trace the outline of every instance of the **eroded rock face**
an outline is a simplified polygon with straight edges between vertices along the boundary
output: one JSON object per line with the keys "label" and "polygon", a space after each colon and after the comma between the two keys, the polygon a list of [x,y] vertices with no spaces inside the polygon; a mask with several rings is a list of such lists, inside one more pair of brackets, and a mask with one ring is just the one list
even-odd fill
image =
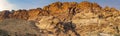
{"label": "eroded rock face", "polygon": [[[10,11],[2,11],[0,14],[0,19],[4,19],[2,20],[6,19],[11,18],[21,19],[29,21],[34,21],[35,24],[32,25],[34,25],[38,28],[36,29],[40,29],[37,31],[39,32],[41,36],[114,36],[118,35],[119,36],[120,32],[120,23],[119,25],[120,21],[119,22],[120,18],[120,11],[114,8],[107,7],[103,8],[99,5],[96,3],[89,2],[85,1],[84,1],[80,3],[74,2],[56,2],[42,8],[32,9],[28,10],[24,10]],[[0,31],[2,31],[1,29]]]}
{"label": "eroded rock face", "polygon": [[42,8],[38,8],[36,9],[24,10],[25,9],[21,10],[13,11],[15,10],[11,11],[2,11],[0,14],[0,18],[3,19],[10,18],[19,19],[30,20],[34,20],[39,16],[45,16],[49,15],[49,12],[41,9]]}
{"label": "eroded rock face", "polygon": [[9,18],[9,15],[12,14],[8,11],[7,10],[0,12],[0,20],[4,19]]}
{"label": "eroded rock face", "polygon": [[13,12],[10,16],[10,18],[22,19],[27,20],[28,19],[28,15],[27,10],[20,10]]}

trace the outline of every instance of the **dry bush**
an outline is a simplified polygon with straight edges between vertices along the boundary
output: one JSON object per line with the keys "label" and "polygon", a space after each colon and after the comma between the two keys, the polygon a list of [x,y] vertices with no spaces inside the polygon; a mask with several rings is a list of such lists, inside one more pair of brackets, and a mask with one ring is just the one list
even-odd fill
{"label": "dry bush", "polygon": [[[0,22],[0,27],[1,31],[0,29],[0,35],[3,36],[7,34],[7,35],[12,36],[39,36],[39,32],[38,32],[36,27],[33,25],[35,24],[24,20],[16,19],[6,19]],[[4,30],[4,31],[3,32],[3,30]],[[6,32],[5,33],[5,31],[6,31]]]}

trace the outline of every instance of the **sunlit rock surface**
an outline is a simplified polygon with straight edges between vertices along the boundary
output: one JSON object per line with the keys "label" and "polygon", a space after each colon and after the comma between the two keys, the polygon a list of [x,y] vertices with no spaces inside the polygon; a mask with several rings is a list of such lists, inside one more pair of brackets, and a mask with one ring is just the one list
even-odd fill
{"label": "sunlit rock surface", "polygon": [[[58,2],[52,3],[49,5],[42,8],[31,9],[27,10],[17,10],[7,11],[9,10],[1,11],[0,14],[0,21],[1,19],[0,28],[0,35],[3,36],[8,36],[4,34],[6,34],[11,35],[9,36],[16,35],[15,33],[17,33],[17,35],[26,36],[120,36],[120,11],[114,8],[111,8],[107,6],[104,8],[103,8],[99,5],[97,3],[87,2],[89,1],[84,1],[79,3],[75,2]],[[14,30],[16,31],[11,31]],[[30,34],[25,34],[28,33]],[[27,23],[24,23],[25,22]]]}

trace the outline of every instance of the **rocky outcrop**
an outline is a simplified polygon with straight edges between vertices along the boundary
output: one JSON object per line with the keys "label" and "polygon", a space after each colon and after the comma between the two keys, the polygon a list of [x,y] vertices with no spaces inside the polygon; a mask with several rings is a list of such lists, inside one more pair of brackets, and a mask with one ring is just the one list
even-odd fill
{"label": "rocky outcrop", "polygon": [[[4,11],[0,12],[0,20],[9,19],[18,19],[30,21],[33,21],[34,24],[32,25],[34,25],[40,30],[36,30],[40,33],[41,36],[117,36],[115,35],[119,36],[120,32],[120,23],[119,25],[120,21],[119,22],[120,18],[120,11],[114,8],[107,7],[103,8],[99,5],[97,3],[87,2],[89,1],[84,1],[80,3],[74,2],[56,2],[42,8],[33,9],[27,10],[19,10],[13,11],[15,10],[9,11]],[[4,31],[2,30],[0,30],[0,31]],[[18,23],[17,25],[19,25]],[[16,27],[15,29],[17,29]]]}
{"label": "rocky outcrop", "polygon": [[24,19],[24,20],[28,19],[28,15],[27,10],[16,10],[18,11],[14,11],[11,15],[10,13],[10,18]]}
{"label": "rocky outcrop", "polygon": [[9,18],[9,16],[10,12],[6,10],[1,12],[0,13],[0,20],[7,18]]}
{"label": "rocky outcrop", "polygon": [[24,10],[25,9],[21,10],[22,9],[15,11],[16,10],[8,11],[6,10],[1,12],[0,15],[1,21],[3,19],[10,18],[19,19],[30,20],[34,20],[39,16],[45,16],[49,15],[49,12],[41,9],[42,8],[38,8],[36,9]]}
{"label": "rocky outcrop", "polygon": [[[2,11],[4,12],[8,13],[6,12],[10,13],[8,15],[4,15],[4,13],[1,13],[1,17],[4,16],[8,16],[3,18],[8,18],[6,17],[12,18],[22,19],[29,20],[33,20],[37,18],[39,16],[45,16],[50,15],[60,18],[61,20],[68,18],[70,16],[71,19],[72,15],[73,15],[82,11],[84,11],[84,10],[89,12],[90,11],[97,12],[101,10],[101,8],[97,3],[93,3],[85,1],[80,3],[74,2],[62,2],[64,3],[60,2],[56,2],[44,7],[43,8],[43,9],[40,8],[27,10],[22,9],[24,10],[20,10],[14,11],[15,10],[9,11]],[[85,4],[85,5],[84,6],[84,4]],[[2,14],[3,14],[3,15],[2,16]],[[63,18],[63,16],[64,16],[64,17]],[[65,17],[66,17],[67,18],[65,18]]]}

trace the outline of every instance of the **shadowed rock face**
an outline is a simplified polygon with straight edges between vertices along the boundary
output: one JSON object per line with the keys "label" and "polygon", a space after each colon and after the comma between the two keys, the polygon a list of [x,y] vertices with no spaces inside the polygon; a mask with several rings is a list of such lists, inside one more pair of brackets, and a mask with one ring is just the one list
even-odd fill
{"label": "shadowed rock face", "polygon": [[[36,26],[33,26],[33,27],[37,27],[37,28],[33,30],[40,29],[36,31],[39,33],[41,33],[37,35],[46,36],[107,36],[111,35],[112,36],[117,36],[115,35],[119,36],[120,32],[120,26],[119,28],[120,24],[119,25],[120,21],[120,11],[114,8],[107,7],[103,8],[99,5],[97,3],[87,2],[89,1],[84,1],[79,3],[75,2],[56,2],[42,8],[33,9],[27,10],[19,10],[13,11],[15,10],[11,11],[1,11],[0,14],[0,19],[2,23],[3,23],[2,21],[6,22],[8,22],[3,20],[8,19],[19,19],[29,21],[33,21],[34,24],[32,24]],[[4,28],[7,28],[7,26],[2,26],[4,27],[0,26],[1,27],[0,30],[1,31],[6,32],[6,31],[2,31],[4,30],[8,30]],[[26,24],[27,26],[24,28],[19,28],[22,30],[19,30],[23,32],[23,29],[28,28],[29,30],[28,25]],[[14,27],[15,25],[8,24],[8,27]],[[9,30],[16,29],[17,29],[18,26],[15,27],[17,28],[9,28]],[[23,24],[19,24],[15,23],[18,25],[22,25]],[[12,31],[8,31],[7,32],[11,32]],[[31,25],[30,29],[32,27],[32,26]],[[15,31],[18,32],[18,30]],[[21,23],[23,22],[18,22]],[[8,34],[10,33],[5,33]],[[0,33],[1,35],[1,32]]]}

